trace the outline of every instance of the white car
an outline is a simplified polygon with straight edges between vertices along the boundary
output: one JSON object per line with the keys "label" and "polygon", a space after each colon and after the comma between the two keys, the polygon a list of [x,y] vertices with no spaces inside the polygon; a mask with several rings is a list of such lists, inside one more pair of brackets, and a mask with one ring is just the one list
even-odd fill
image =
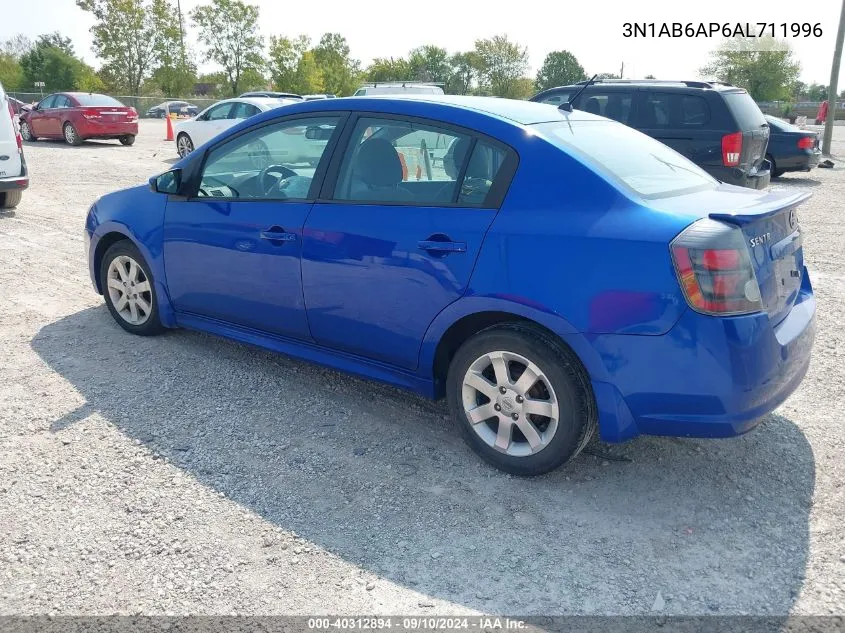
{"label": "white car", "polygon": [[177,151],[180,157],[184,157],[220,133],[236,124],[242,120],[268,110],[294,103],[300,103],[300,100],[252,97],[240,97],[220,101],[209,107],[190,119],[176,123],[174,129]]}
{"label": "white car", "polygon": [[22,191],[30,184],[23,152],[22,140],[12,105],[9,101],[1,83],[0,85],[0,209],[14,208],[21,201]]}

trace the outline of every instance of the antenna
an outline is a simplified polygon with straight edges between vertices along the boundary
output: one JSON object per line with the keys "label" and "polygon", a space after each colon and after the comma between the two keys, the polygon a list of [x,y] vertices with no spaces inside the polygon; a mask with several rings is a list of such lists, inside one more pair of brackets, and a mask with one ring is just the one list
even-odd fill
{"label": "antenna", "polygon": [[559,108],[560,109],[567,112],[572,112],[573,108],[573,104],[576,99],[581,95],[586,88],[593,84],[595,80],[598,76],[598,74],[594,74],[592,78],[585,83],[568,101],[560,105]]}

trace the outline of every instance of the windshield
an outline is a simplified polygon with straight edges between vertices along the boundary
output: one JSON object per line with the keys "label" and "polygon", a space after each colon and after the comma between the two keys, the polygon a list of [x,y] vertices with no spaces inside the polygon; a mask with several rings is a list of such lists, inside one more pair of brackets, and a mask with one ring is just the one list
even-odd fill
{"label": "windshield", "polygon": [[110,96],[98,94],[77,94],[73,96],[81,106],[110,106],[123,107],[123,104]]}
{"label": "windshield", "polygon": [[643,198],[667,197],[716,187],[718,182],[692,162],[674,150],[650,137],[622,124],[608,121],[556,121],[537,124],[533,126],[546,135],[548,139],[598,172],[615,180]]}

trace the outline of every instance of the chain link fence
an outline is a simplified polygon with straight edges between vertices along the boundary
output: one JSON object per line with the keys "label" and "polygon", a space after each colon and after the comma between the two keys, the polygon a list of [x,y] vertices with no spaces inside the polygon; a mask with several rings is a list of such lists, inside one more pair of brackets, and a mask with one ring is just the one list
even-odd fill
{"label": "chain link fence", "polygon": [[[162,110],[156,109],[157,107],[172,101],[179,101],[196,107],[197,111],[201,111],[220,100],[216,98],[197,97],[187,98],[166,98],[159,96],[126,96],[109,94],[114,98],[128,106],[134,107],[141,118],[151,117],[156,118],[163,118],[164,114]],[[24,103],[37,103],[50,93],[28,92],[8,92],[9,95]],[[177,116],[182,112],[176,111]]]}

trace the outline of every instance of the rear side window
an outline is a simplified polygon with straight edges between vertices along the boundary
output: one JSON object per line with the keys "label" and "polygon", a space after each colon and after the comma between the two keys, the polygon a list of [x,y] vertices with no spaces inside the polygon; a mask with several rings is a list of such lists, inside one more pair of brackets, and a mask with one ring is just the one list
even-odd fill
{"label": "rear side window", "polygon": [[495,182],[499,185],[508,154],[506,150],[482,140],[475,140],[471,135],[433,125],[395,119],[362,118],[357,123],[340,170],[334,195],[334,199],[366,203],[389,203],[413,206],[440,206],[458,204],[465,206],[484,206]]}
{"label": "rear side window", "polygon": [[535,125],[551,141],[598,173],[603,175],[644,198],[659,198],[715,188],[718,183],[702,169],[668,146],[630,127],[611,122],[593,121],[555,122],[542,123]]}
{"label": "rear side window", "polygon": [[680,122],[682,127],[694,127],[706,125],[710,121],[709,107],[706,100],[702,97],[687,95],[679,95],[680,107]]}
{"label": "rear side window", "polygon": [[671,113],[671,103],[673,95],[666,93],[662,93],[647,91],[642,93],[637,119],[637,126],[648,129],[661,128],[669,128],[672,124],[670,117]]}
{"label": "rear side window", "polygon": [[722,94],[728,107],[728,108],[735,119],[740,130],[747,130],[759,128],[767,123],[760,109],[747,92],[727,92]]}
{"label": "rear side window", "polygon": [[633,92],[622,92],[618,91],[606,92],[600,92],[596,91],[580,97],[578,101],[578,109],[609,118],[624,123],[628,123],[630,115],[633,96]]}
{"label": "rear side window", "polygon": [[79,94],[74,96],[81,106],[100,106],[123,107],[124,104],[110,96],[99,94]]}

